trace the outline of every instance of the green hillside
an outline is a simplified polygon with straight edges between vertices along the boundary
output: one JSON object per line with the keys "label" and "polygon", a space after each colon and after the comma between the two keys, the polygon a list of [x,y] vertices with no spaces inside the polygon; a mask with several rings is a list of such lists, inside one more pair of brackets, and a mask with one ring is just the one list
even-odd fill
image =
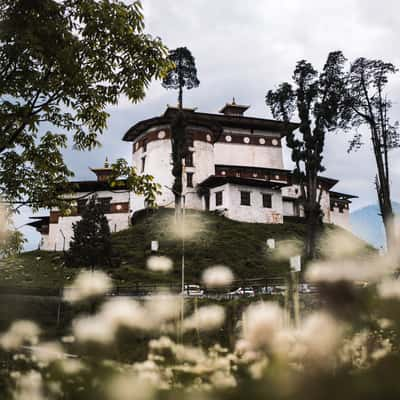
{"label": "green hillside", "polygon": [[[274,237],[277,241],[290,240],[302,242],[305,236],[305,225],[293,223],[277,224],[254,224],[237,222],[210,213],[187,211],[185,229],[185,274],[187,282],[199,282],[202,271],[207,267],[218,264],[229,266],[233,271],[237,279],[266,278],[283,275],[288,267],[288,261],[275,259],[276,252],[266,250],[266,239]],[[182,244],[180,232],[176,227],[172,210],[163,209],[137,218],[135,225],[126,230],[113,234],[114,251],[120,258],[120,267],[105,268],[118,286],[133,286],[140,283],[178,283],[180,279]],[[37,251],[24,253],[19,256],[0,261],[0,286],[14,286],[56,288],[70,283],[80,268],[63,268],[63,253]],[[170,257],[174,262],[173,273],[165,274],[151,272],[146,269],[146,259],[151,255],[150,244],[152,240],[158,240],[160,248],[158,254]],[[327,225],[325,229],[338,229]]]}

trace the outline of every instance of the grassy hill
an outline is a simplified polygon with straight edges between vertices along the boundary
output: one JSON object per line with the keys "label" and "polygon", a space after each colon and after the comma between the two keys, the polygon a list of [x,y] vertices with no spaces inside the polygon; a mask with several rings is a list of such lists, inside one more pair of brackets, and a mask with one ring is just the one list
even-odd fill
{"label": "grassy hill", "polygon": [[[269,237],[278,240],[293,240],[302,242],[305,236],[305,225],[293,223],[277,224],[255,224],[236,222],[211,213],[187,211],[185,229],[185,276],[187,282],[199,282],[202,271],[209,266],[220,264],[228,266],[232,269],[237,279],[266,278],[284,274],[288,267],[288,260],[277,260],[273,252],[266,249],[266,241]],[[105,268],[118,286],[133,286],[139,283],[178,283],[180,279],[182,244],[181,230],[176,228],[172,210],[162,209],[138,218],[135,225],[126,230],[113,234],[113,243],[115,252],[120,257],[121,263],[119,267]],[[24,253],[19,256],[0,261],[0,286],[14,286],[56,288],[70,283],[80,268],[63,268],[63,253],[37,251]],[[151,272],[146,269],[146,259],[151,255],[150,244],[152,240],[158,240],[160,248],[158,254],[170,257],[174,262],[173,273],[165,274]],[[339,229],[327,225],[325,229]]]}

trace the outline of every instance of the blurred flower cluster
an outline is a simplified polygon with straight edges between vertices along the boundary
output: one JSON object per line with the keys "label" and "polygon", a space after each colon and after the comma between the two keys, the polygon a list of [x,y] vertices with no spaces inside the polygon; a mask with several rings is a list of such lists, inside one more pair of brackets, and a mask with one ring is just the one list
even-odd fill
{"label": "blurred flower cluster", "polygon": [[[280,303],[263,299],[250,300],[237,317],[223,307],[230,301],[199,301],[161,291],[141,300],[109,295],[112,283],[105,273],[83,271],[67,291],[64,299],[77,307],[87,304],[73,321],[66,335],[49,340],[44,330],[31,321],[15,321],[0,337],[0,346],[3,359],[1,385],[5,399],[29,400],[60,399],[132,400],[192,398],[196,399],[283,398],[287,399],[324,398],[385,398],[385,392],[396,398],[400,391],[397,375],[400,371],[399,345],[400,319],[400,286],[396,271],[399,266],[399,254],[378,255],[374,250],[367,251],[356,242],[352,243],[348,235],[335,232],[321,246],[322,258],[308,266],[303,278],[319,287],[318,293],[304,295],[318,297],[318,307],[313,310],[304,308],[301,317],[295,320],[286,306],[292,299]],[[234,277],[226,266],[214,266],[203,273],[203,283],[209,287],[221,287],[231,283]],[[172,261],[154,256],[149,262],[149,269],[163,273],[172,269]],[[129,357],[126,352],[139,345],[143,355]]]}

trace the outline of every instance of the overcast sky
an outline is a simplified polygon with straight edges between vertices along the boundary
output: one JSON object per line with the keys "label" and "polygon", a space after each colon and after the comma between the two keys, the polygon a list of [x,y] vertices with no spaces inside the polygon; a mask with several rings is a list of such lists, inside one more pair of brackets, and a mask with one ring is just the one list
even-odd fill
{"label": "overcast sky", "polygon": [[[261,117],[272,117],[264,102],[265,93],[283,81],[290,80],[295,63],[301,59],[308,59],[318,70],[322,67],[329,51],[342,50],[349,61],[361,56],[369,58],[379,58],[400,66],[400,54],[397,48],[400,35],[400,3],[395,0],[340,0],[332,1],[310,0],[253,0],[246,2],[239,0],[143,0],[146,28],[147,33],[160,37],[169,48],[185,46],[191,50],[196,60],[200,87],[184,93],[184,106],[197,107],[199,111],[216,112],[234,96],[237,103],[252,105],[245,115]],[[162,114],[167,104],[177,105],[177,92],[164,90],[158,82],[153,82],[146,97],[140,104],[132,104],[122,97],[118,106],[109,109],[110,117],[107,130],[101,138],[102,148],[91,152],[67,151],[65,155],[68,165],[76,174],[75,179],[94,179],[88,168],[102,165],[106,156],[113,160],[120,157],[130,158],[131,144],[120,140],[128,128],[140,120]],[[353,204],[352,210],[377,202],[374,187],[375,165],[367,135],[362,149],[349,155],[346,151],[350,135],[339,132],[328,136],[325,152],[325,175],[341,181],[334,189],[361,196]],[[400,120],[400,73],[391,78],[387,93],[394,102],[392,117]],[[394,151],[391,156],[393,198],[400,201],[400,151]],[[37,245],[38,236],[30,232],[30,248]],[[286,167],[290,167],[290,153],[285,152]],[[26,212],[17,221],[18,226],[26,221]],[[31,228],[23,230],[27,235]]]}

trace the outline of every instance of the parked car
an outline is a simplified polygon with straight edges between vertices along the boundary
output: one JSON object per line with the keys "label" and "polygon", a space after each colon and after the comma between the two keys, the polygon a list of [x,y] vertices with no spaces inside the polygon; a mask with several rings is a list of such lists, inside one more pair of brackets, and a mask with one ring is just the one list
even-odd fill
{"label": "parked car", "polygon": [[184,287],[184,295],[190,297],[200,297],[204,296],[204,290],[199,286],[201,285],[189,284],[185,284]]}
{"label": "parked car", "polygon": [[267,287],[262,287],[261,289],[261,293],[263,294],[270,295],[274,294],[274,287],[272,286],[265,286]]}
{"label": "parked car", "polygon": [[253,297],[255,296],[255,292],[253,288],[249,287],[241,288],[241,287],[227,294],[231,297],[238,297],[242,296],[247,297]]}
{"label": "parked car", "polygon": [[305,283],[300,283],[298,289],[300,294],[301,293],[309,293],[311,292],[311,288],[310,288],[309,284]]}

